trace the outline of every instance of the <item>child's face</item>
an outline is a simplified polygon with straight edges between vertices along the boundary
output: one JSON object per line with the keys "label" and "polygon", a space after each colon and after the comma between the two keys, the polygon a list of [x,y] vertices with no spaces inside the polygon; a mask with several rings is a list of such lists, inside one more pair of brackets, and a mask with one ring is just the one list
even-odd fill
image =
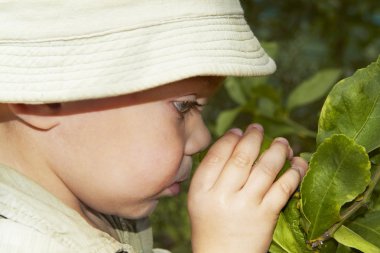
{"label": "child's face", "polygon": [[209,96],[214,92],[218,85],[216,78],[199,77],[188,79],[142,92],[113,98],[67,103],[62,104],[62,108],[59,125],[52,132],[58,151],[50,153],[50,159],[56,173],[74,196],[89,208],[108,214],[114,214],[130,218],[136,218],[149,215],[153,210],[161,197],[177,195],[179,191],[179,183],[185,180],[189,177],[192,161],[191,156],[205,148],[210,143],[210,136],[195,103],[204,104]]}

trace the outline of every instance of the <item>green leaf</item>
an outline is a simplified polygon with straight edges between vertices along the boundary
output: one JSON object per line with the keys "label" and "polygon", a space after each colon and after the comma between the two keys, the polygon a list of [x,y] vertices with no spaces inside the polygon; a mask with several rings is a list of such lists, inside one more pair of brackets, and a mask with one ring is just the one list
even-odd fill
{"label": "green leaf", "polygon": [[333,135],[332,137],[325,140],[318,148],[312,157],[309,166],[309,170],[301,185],[301,209],[307,221],[306,231],[308,240],[315,240],[334,224],[340,220],[340,209],[346,203],[351,201],[364,191],[370,180],[370,171],[371,165],[367,154],[364,148],[356,143],[352,140],[343,135]]}
{"label": "green leaf", "polygon": [[309,162],[311,159],[312,153],[304,152],[302,154],[301,152],[299,156],[303,158],[304,159]]}
{"label": "green leaf", "polygon": [[289,96],[287,102],[286,108],[290,111],[297,107],[305,105],[310,103],[316,101],[324,96],[330,89],[334,85],[341,73],[340,69],[326,69],[316,73],[316,74],[296,87]]}
{"label": "green leaf", "polygon": [[351,253],[353,252],[351,248],[346,246],[342,244],[339,244],[337,248],[336,253]]}
{"label": "green leaf", "polygon": [[255,121],[260,122],[263,126],[265,130],[265,133],[272,138],[274,138],[280,136],[285,136],[294,135],[298,134],[297,130],[293,127],[285,123],[281,119],[277,118],[275,118],[267,117],[263,115],[259,115],[254,118]]}
{"label": "green leaf", "polygon": [[338,242],[347,246],[350,247],[360,250],[361,252],[368,253],[380,253],[380,248],[377,247],[364,239],[359,235],[345,226],[341,226],[334,234],[333,236]]}
{"label": "green leaf", "polygon": [[278,43],[274,42],[260,42],[261,45],[266,52],[270,57],[275,59],[277,57],[278,51],[279,48]]}
{"label": "green leaf", "polygon": [[[299,222],[300,222],[300,212],[297,206],[299,202],[298,198],[293,197],[289,202],[285,210],[281,212],[274,232],[273,239],[276,245],[286,252],[293,253],[298,253],[312,252],[307,247],[305,238],[303,233],[301,230]],[[277,250],[272,252],[278,252]]]}
{"label": "green leaf", "polygon": [[230,77],[225,80],[225,87],[227,92],[234,102],[235,102],[240,105],[244,105],[247,101],[247,96],[242,83],[241,82],[240,83],[238,78]]}
{"label": "green leaf", "polygon": [[261,98],[267,98],[279,104],[281,99],[280,98],[280,94],[279,90],[273,87],[267,83],[268,76],[263,76],[261,77],[230,77],[226,78],[225,83],[225,88],[228,94],[234,102],[240,105],[246,105],[250,101],[255,100]]}
{"label": "green leaf", "polygon": [[272,117],[268,117],[265,115],[256,115],[255,121],[260,122],[264,127],[266,133],[272,137],[284,136],[293,135],[297,135],[301,137],[311,137],[315,139],[316,133],[308,129],[302,125],[295,122],[291,120],[285,116]]}
{"label": "green leaf", "polygon": [[241,111],[241,107],[239,107],[221,112],[218,116],[216,123],[215,131],[218,136],[222,135],[226,130],[230,127],[237,116]]}
{"label": "green leaf", "polygon": [[373,244],[374,245],[380,248],[380,211],[375,211],[377,212],[371,212],[367,213],[364,217],[358,218],[350,223],[348,226],[351,230],[360,235],[366,240]]}
{"label": "green leaf", "polygon": [[261,112],[260,113],[268,117],[274,117],[277,107],[276,109],[276,104],[271,100],[267,98],[263,97],[264,98],[259,99],[257,103],[257,110]]}
{"label": "green leaf", "polygon": [[269,85],[265,83],[260,83],[262,84],[251,85],[250,90],[247,90],[247,93],[249,93],[251,99],[268,99],[272,101],[277,107],[281,107],[281,93],[279,89]]}
{"label": "green leaf", "polygon": [[374,191],[371,197],[372,202],[371,209],[376,211],[380,211],[380,195],[378,191],[375,192]]}
{"label": "green leaf", "polygon": [[359,144],[365,147],[368,153],[369,152],[380,146],[380,132],[378,129],[380,122],[380,57],[376,62],[363,69],[358,70],[353,76],[339,82],[330,93],[327,98],[322,109],[319,121],[319,126],[317,139],[317,143],[321,143],[326,138],[334,134],[344,134],[353,139]]}
{"label": "green leaf", "polygon": [[283,249],[278,245],[274,242],[272,242],[272,244],[270,246],[269,252],[272,253],[288,253],[290,252],[286,251]]}

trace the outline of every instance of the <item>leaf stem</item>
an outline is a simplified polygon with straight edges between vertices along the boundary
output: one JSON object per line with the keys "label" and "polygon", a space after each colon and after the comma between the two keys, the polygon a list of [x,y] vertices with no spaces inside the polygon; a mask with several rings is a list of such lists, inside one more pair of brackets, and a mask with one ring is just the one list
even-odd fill
{"label": "leaf stem", "polygon": [[260,116],[272,121],[282,123],[287,125],[297,130],[298,137],[299,136],[303,138],[307,137],[312,138],[316,138],[317,136],[317,132],[311,130],[295,121],[290,118],[286,115],[285,115],[278,117],[273,117],[266,115],[261,114],[256,112],[257,113],[252,116]]}
{"label": "leaf stem", "polygon": [[302,137],[305,137],[316,138],[317,134],[315,131],[310,130],[304,126],[291,119],[287,117],[282,120],[287,124],[295,128],[299,131],[299,135]]}
{"label": "leaf stem", "polygon": [[315,248],[323,244],[323,242],[331,238],[333,235],[346,220],[350,217],[360,208],[366,204],[367,204],[376,185],[379,182],[380,178],[380,165],[376,165],[376,168],[371,180],[371,181],[368,186],[364,193],[360,196],[360,201],[356,201],[343,212],[342,212],[341,216],[341,220],[328,229],[327,231],[317,238],[308,242],[312,247],[313,248]]}

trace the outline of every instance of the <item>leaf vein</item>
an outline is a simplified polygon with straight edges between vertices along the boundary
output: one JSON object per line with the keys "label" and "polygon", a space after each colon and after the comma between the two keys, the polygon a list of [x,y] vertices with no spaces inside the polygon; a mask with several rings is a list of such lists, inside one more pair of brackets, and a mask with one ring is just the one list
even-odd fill
{"label": "leaf vein", "polygon": [[[346,159],[347,155],[344,155],[344,156],[335,172],[332,179],[329,184],[329,186],[327,187],[321,202],[322,203],[323,203],[325,199],[328,192],[330,192],[331,185],[332,185],[335,179],[337,174],[340,170],[342,166],[344,160]],[[318,218],[321,211],[322,207],[323,204],[321,204],[319,207],[315,217]],[[314,232],[317,226],[313,226],[312,233],[310,234],[314,234]]]}
{"label": "leaf vein", "polygon": [[366,125],[376,106],[378,104],[379,98],[379,96],[380,98],[379,93],[376,97],[375,101],[372,106],[370,110],[368,112],[366,119],[363,123],[358,131],[354,136],[353,138],[356,142],[356,140],[359,135],[363,130],[365,125]]}

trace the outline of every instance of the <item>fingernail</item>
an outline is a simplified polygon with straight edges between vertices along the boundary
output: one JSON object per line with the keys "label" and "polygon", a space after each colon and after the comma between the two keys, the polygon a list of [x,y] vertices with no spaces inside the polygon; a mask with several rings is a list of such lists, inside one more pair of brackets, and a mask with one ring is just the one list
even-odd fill
{"label": "fingernail", "polygon": [[306,173],[308,167],[307,162],[303,159],[299,157],[294,157],[291,162],[293,168],[297,169],[302,177],[304,177]]}
{"label": "fingernail", "polygon": [[230,132],[237,135],[242,136],[243,135],[243,131],[241,129],[237,128],[233,128],[228,131]]}
{"label": "fingernail", "polygon": [[254,128],[255,129],[260,130],[258,131],[263,132],[264,130],[263,126],[257,123],[252,123],[254,124],[250,124],[247,128],[249,130]]}
{"label": "fingernail", "polygon": [[274,139],[273,143],[278,142],[282,144],[287,146],[288,150],[288,157],[287,155],[288,160],[291,160],[292,159],[294,154],[292,149],[289,144],[288,140],[282,137],[278,137]]}
{"label": "fingernail", "polygon": [[301,169],[299,167],[295,166],[291,166],[291,169],[297,171],[300,176],[301,180],[303,178],[303,174]]}
{"label": "fingernail", "polygon": [[282,137],[278,137],[274,139],[274,142],[279,142],[285,145],[289,145],[289,144],[288,140]]}
{"label": "fingernail", "polygon": [[297,170],[301,177],[302,179],[305,175],[306,171],[304,170],[300,167],[298,166],[294,166],[293,164],[292,169],[293,169]]}
{"label": "fingernail", "polygon": [[288,150],[289,149],[288,153],[289,151],[288,158],[290,160],[293,158],[294,154],[293,149],[289,146]]}

